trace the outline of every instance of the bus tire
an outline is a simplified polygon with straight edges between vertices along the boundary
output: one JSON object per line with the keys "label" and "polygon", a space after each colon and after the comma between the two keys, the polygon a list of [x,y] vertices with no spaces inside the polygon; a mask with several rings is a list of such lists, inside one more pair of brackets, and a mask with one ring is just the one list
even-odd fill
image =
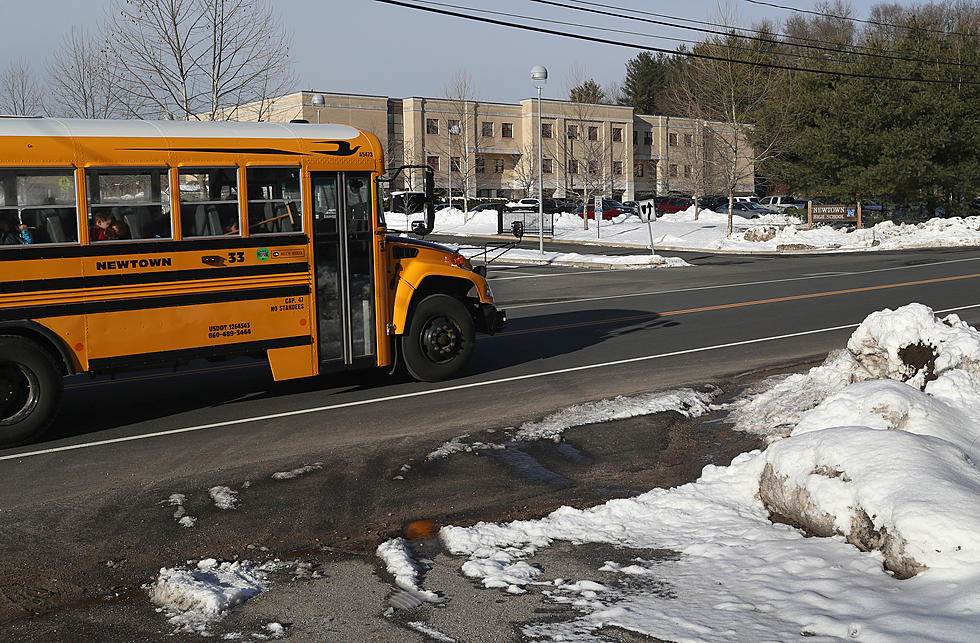
{"label": "bus tire", "polygon": [[51,425],[58,407],[63,389],[63,379],[53,358],[46,350],[35,342],[18,336],[0,335],[0,447],[14,446],[36,439]]}
{"label": "bus tire", "polygon": [[402,337],[402,352],[407,370],[416,379],[429,382],[441,381],[457,375],[470,359],[475,345],[475,326],[471,316],[463,304],[457,299],[445,294],[434,294],[426,297],[417,305],[411,317],[407,331]]}

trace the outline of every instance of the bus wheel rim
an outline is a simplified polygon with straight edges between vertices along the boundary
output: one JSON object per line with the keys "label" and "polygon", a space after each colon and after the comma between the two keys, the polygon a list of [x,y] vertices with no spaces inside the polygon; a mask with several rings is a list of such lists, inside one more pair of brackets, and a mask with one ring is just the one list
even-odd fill
{"label": "bus wheel rim", "polygon": [[430,361],[437,363],[444,363],[453,359],[462,350],[462,332],[448,317],[441,316],[432,319],[427,322],[421,334],[421,348]]}
{"label": "bus wheel rim", "polygon": [[13,425],[29,415],[37,405],[39,397],[39,384],[36,375],[30,370],[20,364],[0,364],[0,426],[6,426]]}

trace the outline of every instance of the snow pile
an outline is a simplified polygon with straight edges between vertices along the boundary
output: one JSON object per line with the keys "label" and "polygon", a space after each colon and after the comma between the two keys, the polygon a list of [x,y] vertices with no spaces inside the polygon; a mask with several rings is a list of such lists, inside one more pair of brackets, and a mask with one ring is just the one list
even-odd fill
{"label": "snow pile", "polygon": [[209,558],[199,561],[193,569],[162,568],[157,578],[148,588],[149,598],[176,628],[176,632],[196,633],[207,637],[211,624],[227,615],[233,607],[257,595],[268,587],[267,572],[277,569],[280,565],[276,562],[257,565],[248,561],[222,562]]}
{"label": "snow pile", "polygon": [[[533,586],[547,587],[549,597],[572,604],[582,615],[567,623],[538,624],[525,628],[524,635],[565,640],[594,640],[598,627],[613,625],[650,636],[672,640],[786,640],[806,636],[876,640],[975,640],[980,604],[980,480],[976,462],[980,440],[980,334],[953,316],[940,320],[925,306],[914,305],[870,315],[851,337],[848,347],[808,374],[784,378],[739,407],[740,421],[749,421],[752,410],[783,426],[765,432],[775,441],[764,451],[741,455],[728,467],[706,466],[699,481],[671,490],[656,489],[635,498],[615,500],[584,511],[565,507],[540,520],[443,528],[439,535],[449,552],[468,557],[462,571],[487,586],[520,593]],[[611,561],[595,571],[617,578],[587,592],[560,589],[568,582],[545,579],[545,572],[528,561],[537,550],[557,540],[677,551],[678,559]],[[777,517],[804,530],[771,521]]]}
{"label": "snow pile", "polygon": [[[947,374],[955,380],[972,381],[971,377],[980,376],[980,334],[953,314],[939,320],[929,308],[920,304],[910,304],[895,311],[886,310],[870,314],[850,337],[846,349],[831,354],[824,363],[805,374],[795,374],[785,378],[772,380],[765,390],[732,404],[729,418],[738,430],[763,434],[771,439],[787,436],[800,421],[802,414],[853,383],[875,379],[887,379],[905,382],[921,390],[928,382],[940,397],[954,395],[959,386],[950,387],[948,378],[941,382],[933,381]],[[966,399],[951,400],[967,409]]]}

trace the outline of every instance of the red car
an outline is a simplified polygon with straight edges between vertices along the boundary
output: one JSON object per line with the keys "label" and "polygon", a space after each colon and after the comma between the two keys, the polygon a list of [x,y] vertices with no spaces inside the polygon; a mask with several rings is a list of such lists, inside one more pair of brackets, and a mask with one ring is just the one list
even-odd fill
{"label": "red car", "polygon": [[674,213],[686,210],[694,204],[693,200],[689,198],[679,197],[659,197],[655,202],[656,209],[658,214],[663,214]]}
{"label": "red car", "polygon": [[[603,220],[610,220],[617,216],[625,214],[632,214],[632,211],[624,209],[620,203],[609,200],[603,200],[603,209],[601,215]],[[587,215],[589,219],[595,219],[595,211],[594,204],[590,203],[586,208]],[[575,209],[573,213],[583,217],[583,205]]]}

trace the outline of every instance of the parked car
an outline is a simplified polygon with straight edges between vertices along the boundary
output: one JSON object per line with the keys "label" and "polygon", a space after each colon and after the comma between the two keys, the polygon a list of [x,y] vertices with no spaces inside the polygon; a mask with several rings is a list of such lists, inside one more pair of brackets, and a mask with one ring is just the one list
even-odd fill
{"label": "parked car", "polygon": [[[525,198],[518,201],[517,204],[508,208],[512,212],[539,212],[538,198]],[[543,212],[550,214],[560,211],[557,202],[553,199],[545,198],[543,202]]]}
{"label": "parked car", "polygon": [[694,204],[693,200],[685,197],[665,197],[659,203],[655,200],[658,215],[680,212],[686,210]]}
{"label": "parked car", "polygon": [[764,197],[759,200],[759,204],[770,209],[778,212],[782,212],[788,209],[795,208],[799,208],[806,209],[806,202],[787,195],[774,195]]}
{"label": "parked car", "polygon": [[727,205],[728,200],[727,197],[719,196],[706,196],[698,198],[698,204],[699,208],[709,210],[714,210],[722,205]]}
{"label": "parked car", "polygon": [[755,196],[735,196],[734,199],[737,202],[758,202],[759,198]]}
{"label": "parked car", "polygon": [[[617,216],[625,214],[633,214],[623,209],[619,202],[604,199],[602,202],[602,210],[601,215],[604,220],[609,220]],[[595,211],[594,204],[592,203],[585,207],[585,211],[589,219],[595,219]],[[573,213],[581,217],[583,216],[583,206],[579,206]]]}
{"label": "parked car", "polygon": [[477,205],[470,209],[470,212],[478,212],[488,210],[493,210],[498,212],[507,210],[506,205],[502,203],[486,203]]}
{"label": "parked car", "polygon": [[604,206],[605,208],[607,204],[613,208],[621,210],[624,213],[634,214],[638,214],[638,209],[630,205],[620,202],[613,200],[603,200]]}
{"label": "parked car", "polygon": [[[775,214],[775,212],[751,202],[743,201],[737,201],[732,204],[733,214],[750,219],[758,218],[767,214]],[[727,203],[715,209],[716,213],[728,214],[728,205]]]}
{"label": "parked car", "polygon": [[640,206],[639,202],[632,200],[623,201],[623,205],[631,208],[634,212],[638,213],[640,210]]}

